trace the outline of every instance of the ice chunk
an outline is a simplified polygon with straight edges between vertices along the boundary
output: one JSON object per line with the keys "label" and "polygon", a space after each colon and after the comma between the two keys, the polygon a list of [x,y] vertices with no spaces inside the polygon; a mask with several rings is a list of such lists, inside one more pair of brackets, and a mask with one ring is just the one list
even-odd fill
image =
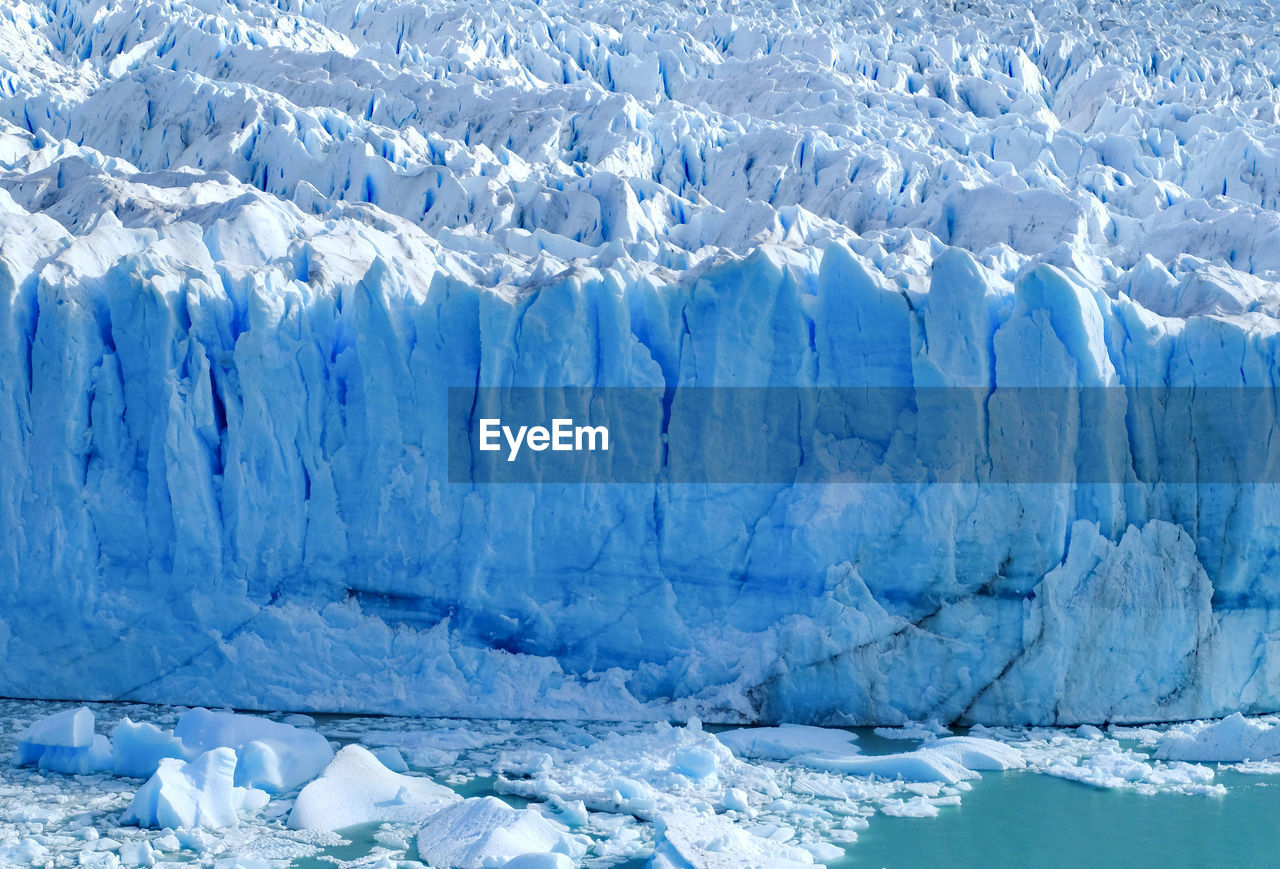
{"label": "ice chunk", "polygon": [[804,849],[754,835],[723,817],[716,814],[668,813],[655,821],[657,835],[651,869],[791,869],[814,864],[813,856]]}
{"label": "ice chunk", "polygon": [[136,866],[149,867],[154,865],[156,861],[151,844],[145,841],[126,842],[120,847],[119,854],[121,863],[126,866]]}
{"label": "ice chunk", "polygon": [[968,769],[977,771],[1019,769],[1025,767],[1026,763],[1021,754],[1016,748],[994,740],[969,736],[943,738],[927,743],[927,749],[943,754]]}
{"label": "ice chunk", "polygon": [[880,808],[882,813],[889,816],[905,818],[927,818],[936,817],[940,810],[933,802],[921,795],[904,800],[898,799],[885,801]]}
{"label": "ice chunk", "polygon": [[738,757],[774,760],[788,760],[798,755],[841,757],[860,753],[856,734],[850,731],[791,724],[775,727],[746,728],[724,731],[715,736]]}
{"label": "ice chunk", "polygon": [[874,729],[875,735],[885,739],[902,740],[925,740],[943,736],[948,736],[951,732],[949,728],[936,719],[925,722],[914,722],[898,727],[882,727]]}
{"label": "ice chunk", "polygon": [[900,778],[907,781],[955,783],[964,780],[978,777],[976,773],[967,768],[952,757],[950,752],[924,747],[911,752],[876,756],[835,758],[813,755],[803,755],[795,758],[793,762],[817,769],[857,776],[876,776],[892,780]]}
{"label": "ice chunk", "polygon": [[139,790],[122,818],[122,823],[155,828],[221,828],[238,824],[237,811],[246,799],[246,790],[235,786],[236,754],[231,748],[219,747],[203,753],[191,762],[170,758],[162,759],[156,772]]}
{"label": "ice chunk", "polygon": [[690,778],[699,780],[707,778],[715,774],[719,766],[720,759],[714,752],[703,746],[684,746],[676,751],[673,766],[680,773]]}
{"label": "ice chunk", "polygon": [[299,794],[289,818],[291,828],[330,831],[368,822],[420,823],[444,807],[460,799],[453,791],[426,778],[402,775],[387,769],[369,750],[357,745],[348,745],[339,751],[320,777],[306,785]]}
{"label": "ice chunk", "polygon": [[91,746],[94,734],[95,716],[88,707],[82,706],[76,709],[60,712],[34,722],[18,737],[19,764],[34,762],[23,755],[24,751],[34,751],[37,756],[47,747],[84,748]]}
{"label": "ice chunk", "polygon": [[155,773],[162,758],[188,759],[192,754],[185,750],[182,741],[171,732],[163,731],[154,724],[143,722],[136,723],[125,716],[112,731],[113,768],[117,775],[147,779]]}
{"label": "ice chunk", "polygon": [[0,841],[0,860],[5,861],[5,865],[19,866],[26,865],[30,866],[47,865],[50,854],[48,849],[33,838],[25,838],[16,842],[10,842]]}
{"label": "ice chunk", "polygon": [[1103,789],[1128,788],[1143,793],[1167,791],[1189,794],[1206,794],[1217,795],[1225,793],[1225,787],[1213,783],[1215,775],[1210,767],[1178,762],[1168,763],[1149,763],[1145,756],[1115,748],[1110,745],[1083,756],[1064,753],[1040,768],[1043,773]]}
{"label": "ice chunk", "polygon": [[1175,727],[1165,734],[1157,746],[1154,756],[1161,759],[1208,762],[1262,761],[1280,756],[1280,725],[1251,718],[1237,713],[1214,723],[1203,722]]}
{"label": "ice chunk", "polygon": [[399,750],[394,747],[388,746],[376,749],[373,753],[382,765],[394,772],[400,773],[407,772],[409,768],[403,756]]}
{"label": "ice chunk", "polygon": [[454,867],[458,869],[479,869],[527,854],[562,854],[574,860],[582,856],[586,849],[582,841],[568,833],[564,827],[529,809],[514,809],[494,796],[464,800],[440,811],[426,823],[418,834],[417,843],[420,858],[431,865]]}
{"label": "ice chunk", "polygon": [[567,855],[558,853],[531,853],[518,856],[509,861],[502,864],[502,869],[572,869],[575,865],[575,861]]}
{"label": "ice chunk", "polygon": [[241,764],[236,770],[236,784],[245,787],[256,787],[271,793],[288,791],[316,777],[334,757],[333,750],[325,737],[315,731],[302,729],[255,716],[217,712],[196,708],[185,713],[174,731],[187,749],[205,751],[218,747],[232,747],[240,756]]}
{"label": "ice chunk", "polygon": [[111,743],[106,737],[94,733],[94,716],[91,710],[83,706],[74,710],[66,710],[35,722],[19,735],[15,752],[15,762],[19,765],[36,765],[40,768],[72,774],[84,774],[111,769]]}

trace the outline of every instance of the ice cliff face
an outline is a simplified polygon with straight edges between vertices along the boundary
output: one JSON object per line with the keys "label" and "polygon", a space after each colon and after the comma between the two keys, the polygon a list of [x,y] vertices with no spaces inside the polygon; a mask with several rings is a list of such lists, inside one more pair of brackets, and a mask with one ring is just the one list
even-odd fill
{"label": "ice cliff face", "polygon": [[21,0],[0,10],[0,694],[285,708],[574,717],[676,715],[857,724],[927,718],[1039,723],[1173,718],[1280,709],[1280,493],[1271,485],[479,486],[449,484],[442,427],[447,387],[508,385],[1275,386],[1280,373],[1280,40],[1267,3],[854,5],[501,3]]}

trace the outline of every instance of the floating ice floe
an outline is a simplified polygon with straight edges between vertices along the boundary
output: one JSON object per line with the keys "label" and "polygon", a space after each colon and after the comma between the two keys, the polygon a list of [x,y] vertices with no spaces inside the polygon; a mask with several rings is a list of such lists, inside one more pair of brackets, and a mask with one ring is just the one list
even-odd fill
{"label": "floating ice floe", "polygon": [[335,755],[327,739],[316,731],[299,728],[255,716],[212,711],[198,708],[186,711],[173,732],[187,750],[199,752],[221,747],[233,748],[238,762],[235,767],[235,784],[246,787],[256,787],[273,794],[288,791],[318,776]]}
{"label": "floating ice floe", "polygon": [[1226,794],[1225,787],[1213,783],[1215,772],[1208,767],[1184,763],[1154,764],[1147,762],[1131,752],[1108,748],[1078,759],[1064,758],[1051,763],[1041,770],[1046,774],[1105,789],[1130,787],[1141,792],[1154,793],[1161,790],[1189,793]]}
{"label": "floating ice floe", "polygon": [[87,774],[112,768],[112,750],[110,742],[106,737],[94,732],[95,718],[92,710],[82,706],[77,709],[63,711],[39,720],[28,727],[18,738],[14,761],[19,765],[35,765],[42,769],[74,774]]}
{"label": "floating ice floe", "polygon": [[433,866],[447,866],[453,869],[485,869],[525,855],[545,855],[558,854],[575,861],[587,851],[585,842],[569,833],[565,827],[530,809],[514,809],[495,796],[463,800],[439,811],[427,821],[417,835],[417,847],[421,859]]}
{"label": "floating ice floe", "polygon": [[1026,764],[1021,753],[1015,748],[994,740],[972,736],[957,736],[938,739],[926,743],[928,750],[946,755],[971,771],[997,771],[1023,768]]}
{"label": "floating ice floe", "polygon": [[672,812],[659,817],[655,823],[657,833],[654,853],[651,864],[652,869],[794,869],[798,867],[811,867],[814,863],[813,855],[804,849],[755,835],[720,815],[701,813]]}
{"label": "floating ice floe", "polygon": [[727,781],[740,790],[740,799],[748,803],[780,795],[776,785],[759,768],[735,758],[730,750],[695,721],[688,728],[659,724],[637,733],[622,734],[550,751],[510,752],[501,760],[500,790],[533,799],[556,798],[581,801],[591,811],[628,814],[648,821],[671,811],[708,811],[725,799]]}
{"label": "floating ice floe", "polygon": [[1143,752],[1127,749],[1114,738],[1100,738],[1088,731],[1083,737],[1074,731],[1035,730],[1022,732],[997,728],[983,732],[1008,736],[1010,745],[1019,751],[1028,768],[1033,771],[1104,789],[1129,789],[1148,794],[1165,792],[1206,795],[1225,794],[1225,788],[1215,782],[1215,771],[1208,766],[1157,759]]}
{"label": "floating ice floe", "polygon": [[897,727],[877,727],[873,731],[876,736],[887,739],[900,740],[926,740],[950,735],[952,730],[935,718],[925,722],[914,722]]}
{"label": "floating ice floe", "polygon": [[960,751],[949,752],[923,747],[910,752],[884,755],[839,757],[809,756],[799,756],[793,759],[793,763],[818,769],[855,776],[875,776],[890,780],[899,779],[918,782],[940,782],[951,784],[978,777],[977,773],[965,766],[952,756]]}
{"label": "floating ice floe", "polygon": [[370,821],[405,823],[421,823],[443,808],[460,799],[455,792],[426,778],[398,774],[387,768],[369,750],[357,745],[348,745],[340,750],[319,778],[306,785],[298,795],[288,821],[290,827],[331,831]]}
{"label": "floating ice floe", "polygon": [[785,761],[800,755],[823,756],[846,756],[860,753],[856,734],[850,731],[791,724],[775,727],[743,728],[716,733],[717,740],[729,747],[736,757]]}
{"label": "floating ice floe", "polygon": [[1163,759],[1208,762],[1265,761],[1280,756],[1280,725],[1236,714],[1215,722],[1198,722],[1174,726],[1165,734],[1156,747],[1155,757]]}

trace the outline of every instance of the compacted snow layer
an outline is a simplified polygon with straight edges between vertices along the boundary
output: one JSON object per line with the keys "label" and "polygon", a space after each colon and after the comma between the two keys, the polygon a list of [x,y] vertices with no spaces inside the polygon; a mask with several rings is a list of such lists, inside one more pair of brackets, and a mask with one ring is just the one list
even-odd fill
{"label": "compacted snow layer", "polygon": [[1058,723],[1164,720],[1280,708],[1275,566],[1280,516],[1274,485],[1108,485],[1072,482],[1074,447],[1098,437],[1119,478],[1172,454],[1210,463],[1269,436],[1231,428],[1153,447],[1144,419],[1084,434],[1067,421],[1053,440],[1025,446],[1065,464],[1060,483],[1017,485],[472,485],[447,482],[446,387],[573,385],[658,387],[649,424],[700,431],[676,386],[900,386],[902,399],[853,444],[800,443],[812,456],[890,459],[902,445],[943,442],[962,420],[918,414],[911,389],[947,386],[1274,386],[1280,261],[1280,44],[1270,3],[737,3],[707,8],[674,3],[237,0],[18,0],[0,7],[0,694],[122,698],[243,707],[487,715],[898,724],[908,720]]}
{"label": "compacted snow layer", "polygon": [[[1219,755],[1256,759],[1240,771],[1275,776],[1280,767],[1259,752],[1255,734],[1278,726],[1275,719],[1255,718],[1138,729],[973,728],[966,736],[923,737],[883,742],[848,731],[811,728],[760,728],[754,744],[732,730],[722,739],[699,724],[566,722],[327,717],[317,722],[284,715],[238,716],[237,726],[262,730],[290,725],[316,739],[344,744],[320,777],[277,794],[235,786],[238,751],[224,745],[188,761],[166,757],[148,781],[102,772],[68,775],[28,765],[0,765],[0,865],[88,866],[194,865],[227,869],[274,869],[323,865],[387,869],[608,868],[619,864],[688,869],[759,867],[766,869],[856,859],[858,834],[884,817],[926,819],[962,808],[973,787],[1001,787],[995,777],[1044,774],[1103,789],[1119,789],[1177,799],[1226,794],[1211,765],[1162,759],[1166,743],[1209,733]],[[0,754],[17,751],[23,733],[65,734],[75,710],[64,704],[0,700]],[[187,711],[165,707],[95,704],[99,730],[123,719],[167,734]],[[410,756],[406,774],[383,768],[370,748],[403,745]],[[782,761],[754,756],[754,747],[782,745],[806,753]],[[919,776],[923,757],[950,775]]]}

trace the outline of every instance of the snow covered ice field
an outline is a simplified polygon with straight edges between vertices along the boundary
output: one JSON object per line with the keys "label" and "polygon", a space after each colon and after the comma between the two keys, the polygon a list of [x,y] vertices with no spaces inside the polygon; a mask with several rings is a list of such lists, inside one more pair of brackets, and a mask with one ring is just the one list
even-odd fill
{"label": "snow covered ice field", "polygon": [[[351,0],[11,0],[0,7],[0,696],[168,704],[69,706],[0,700],[0,753],[0,863],[110,866],[173,859],[252,866],[331,858],[354,865],[567,865],[772,866],[830,860],[880,815],[921,818],[955,810],[975,781],[1039,774],[1103,788],[1221,799],[1219,775],[1280,774],[1280,583],[1280,493],[1272,447],[1280,353],[1280,19],[1267,2],[608,3]],[[488,484],[450,482],[445,426],[449,387],[655,387],[663,431],[707,432],[684,387],[892,387],[903,401],[852,442],[795,444],[839,473],[869,456],[891,475],[901,451],[961,437],[984,443],[983,414],[929,419],[925,393],[939,387],[1253,388],[1272,421],[1259,431],[1194,417],[1182,442],[1156,443],[1153,422],[1132,415],[1103,433],[1071,425],[1028,449],[1063,461],[1063,477],[1015,484]],[[409,718],[320,717],[291,730],[185,712],[192,705]],[[798,725],[916,727],[901,751]],[[1242,474],[1214,482],[1147,482],[1171,457]],[[1100,438],[1122,484],[1091,481],[1075,456]],[[944,742],[920,720],[974,726],[978,742]],[[730,725],[791,722],[780,730],[712,734],[690,719]]]}

